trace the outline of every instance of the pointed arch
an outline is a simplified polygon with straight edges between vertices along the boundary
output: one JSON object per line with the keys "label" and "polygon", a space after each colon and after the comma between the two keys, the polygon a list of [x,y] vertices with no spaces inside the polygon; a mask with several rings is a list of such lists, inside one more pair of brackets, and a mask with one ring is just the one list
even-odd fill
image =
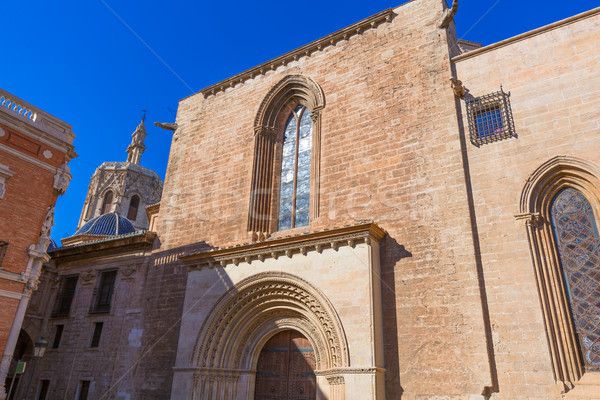
{"label": "pointed arch", "polygon": [[573,387],[586,371],[579,345],[579,338],[574,322],[568,284],[561,262],[561,256],[552,224],[553,220],[552,215],[554,203],[565,190],[573,190],[586,199],[596,218],[600,215],[600,168],[591,162],[571,156],[557,156],[540,165],[528,178],[522,190],[520,201],[520,212],[515,218],[525,221],[526,229],[544,317],[554,373],[557,381],[563,383],[567,390]]}
{"label": "pointed arch", "polygon": [[276,229],[277,211],[274,206],[276,202],[278,183],[276,173],[280,168],[281,158],[277,152],[282,150],[283,132],[284,125],[293,109],[300,105],[309,110],[312,121],[312,139],[309,216],[311,221],[319,217],[319,199],[321,128],[321,112],[325,105],[325,97],[322,89],[314,79],[301,75],[288,75],[278,82],[265,96],[257,112],[254,123],[255,145],[252,175],[252,183],[249,207],[248,231],[252,233],[255,239],[267,236]]}

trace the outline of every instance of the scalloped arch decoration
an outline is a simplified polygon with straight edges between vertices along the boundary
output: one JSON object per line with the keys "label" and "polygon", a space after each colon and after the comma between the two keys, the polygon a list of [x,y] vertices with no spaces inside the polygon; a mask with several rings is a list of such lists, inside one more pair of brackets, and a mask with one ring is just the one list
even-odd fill
{"label": "scalloped arch decoration", "polygon": [[349,367],[348,346],[341,322],[333,306],[321,291],[308,282],[296,276],[280,272],[266,272],[247,278],[225,293],[215,305],[200,330],[192,355],[192,364],[201,370],[248,370],[256,366],[256,361],[261,347],[272,335],[284,329],[295,329],[306,335],[315,348],[318,369]]}
{"label": "scalloped arch decoration", "polygon": [[309,77],[301,75],[288,75],[279,81],[266,95],[260,105],[254,123],[255,129],[261,128],[273,129],[278,113],[286,102],[295,97],[312,112],[311,113],[318,111],[325,107],[325,98],[323,90],[315,80]]}

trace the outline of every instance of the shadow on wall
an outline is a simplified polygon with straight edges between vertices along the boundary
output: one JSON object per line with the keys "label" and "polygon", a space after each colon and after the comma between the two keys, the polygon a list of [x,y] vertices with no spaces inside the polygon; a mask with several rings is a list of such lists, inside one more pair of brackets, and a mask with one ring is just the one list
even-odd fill
{"label": "shadow on wall", "polygon": [[386,394],[386,398],[391,399],[400,399],[404,390],[401,385],[400,378],[400,370],[398,350],[398,329],[396,300],[395,267],[398,262],[405,258],[412,257],[412,253],[387,234],[382,242],[381,263],[382,300],[383,316],[384,346],[386,376],[385,380]]}

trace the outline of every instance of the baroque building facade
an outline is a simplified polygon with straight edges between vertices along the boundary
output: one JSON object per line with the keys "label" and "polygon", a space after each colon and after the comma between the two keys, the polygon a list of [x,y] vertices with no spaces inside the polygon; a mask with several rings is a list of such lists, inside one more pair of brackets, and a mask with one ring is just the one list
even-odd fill
{"label": "baroque building facade", "polygon": [[[55,264],[46,271],[57,282],[47,301],[59,308],[58,294],[73,292],[69,306],[73,323],[41,311],[38,335],[70,334],[45,361],[33,380],[55,390],[56,397],[147,399],[320,399],[343,400],[388,399],[597,399],[600,392],[600,267],[598,223],[600,212],[600,111],[596,105],[600,95],[600,7],[487,47],[457,39],[453,20],[458,4],[437,0],[415,0],[380,13],[181,99],[175,123],[156,124],[174,132],[161,203],[147,207],[149,231],[136,231],[118,206],[106,210],[99,202],[106,192],[91,185],[77,236],[51,252]],[[114,290],[101,318],[93,311],[105,282]],[[98,241],[86,237],[99,221],[112,228]]]}
{"label": "baroque building facade", "polygon": [[0,352],[2,356],[0,364],[0,399],[6,398],[5,383],[10,386],[14,377],[10,371],[14,369],[13,356],[22,349],[28,355],[33,349],[33,342],[21,349],[15,348],[22,333],[21,327],[31,295],[38,286],[42,263],[48,260],[47,249],[51,242],[50,234],[53,224],[54,210],[57,198],[66,192],[71,176],[68,165],[69,161],[77,156],[72,143],[75,137],[69,124],[32,105],[0,88],[0,310]]}

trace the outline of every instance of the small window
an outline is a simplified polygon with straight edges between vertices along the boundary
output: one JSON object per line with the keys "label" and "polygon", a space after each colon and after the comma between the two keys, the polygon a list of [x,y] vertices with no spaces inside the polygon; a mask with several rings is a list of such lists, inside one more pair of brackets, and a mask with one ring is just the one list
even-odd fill
{"label": "small window", "polygon": [[94,330],[90,345],[91,348],[97,348],[99,345],[102,332],[103,324],[103,322],[98,322],[94,324]]}
{"label": "small window", "polygon": [[2,267],[3,260],[5,256],[9,243],[5,241],[0,241],[0,267]]}
{"label": "small window", "polygon": [[115,270],[102,272],[99,286],[94,292],[94,297],[92,305],[89,313],[106,313],[110,312],[110,308],[117,271]]}
{"label": "small window", "polygon": [[500,91],[475,98],[466,101],[468,119],[471,143],[478,146],[482,144],[493,142],[516,136],[514,126],[510,104],[510,93],[506,93],[501,89]]}
{"label": "small window", "polygon": [[139,206],[140,200],[139,196],[135,195],[131,198],[127,217],[128,220],[134,221],[136,220]]}
{"label": "small window", "polygon": [[37,399],[38,400],[45,400],[47,396],[49,388],[50,382],[49,380],[41,380],[40,382],[40,386],[39,393]]}
{"label": "small window", "polygon": [[57,349],[59,347],[63,332],[64,328],[64,325],[56,325],[56,330],[52,346],[53,349]]}
{"label": "small window", "polygon": [[110,212],[110,210],[113,200],[113,193],[112,191],[108,191],[105,195],[103,201],[102,207],[101,210],[101,214],[105,214]]}
{"label": "small window", "polygon": [[52,317],[64,317],[68,316],[70,312],[70,308],[73,300],[76,289],[78,278],[77,274],[72,276],[67,276],[63,277],[60,290],[56,298],[53,311],[52,313]]}
{"label": "small window", "polygon": [[77,398],[79,400],[87,400],[90,385],[90,381],[88,380],[82,380],[81,382],[80,380],[79,390],[79,394]]}

